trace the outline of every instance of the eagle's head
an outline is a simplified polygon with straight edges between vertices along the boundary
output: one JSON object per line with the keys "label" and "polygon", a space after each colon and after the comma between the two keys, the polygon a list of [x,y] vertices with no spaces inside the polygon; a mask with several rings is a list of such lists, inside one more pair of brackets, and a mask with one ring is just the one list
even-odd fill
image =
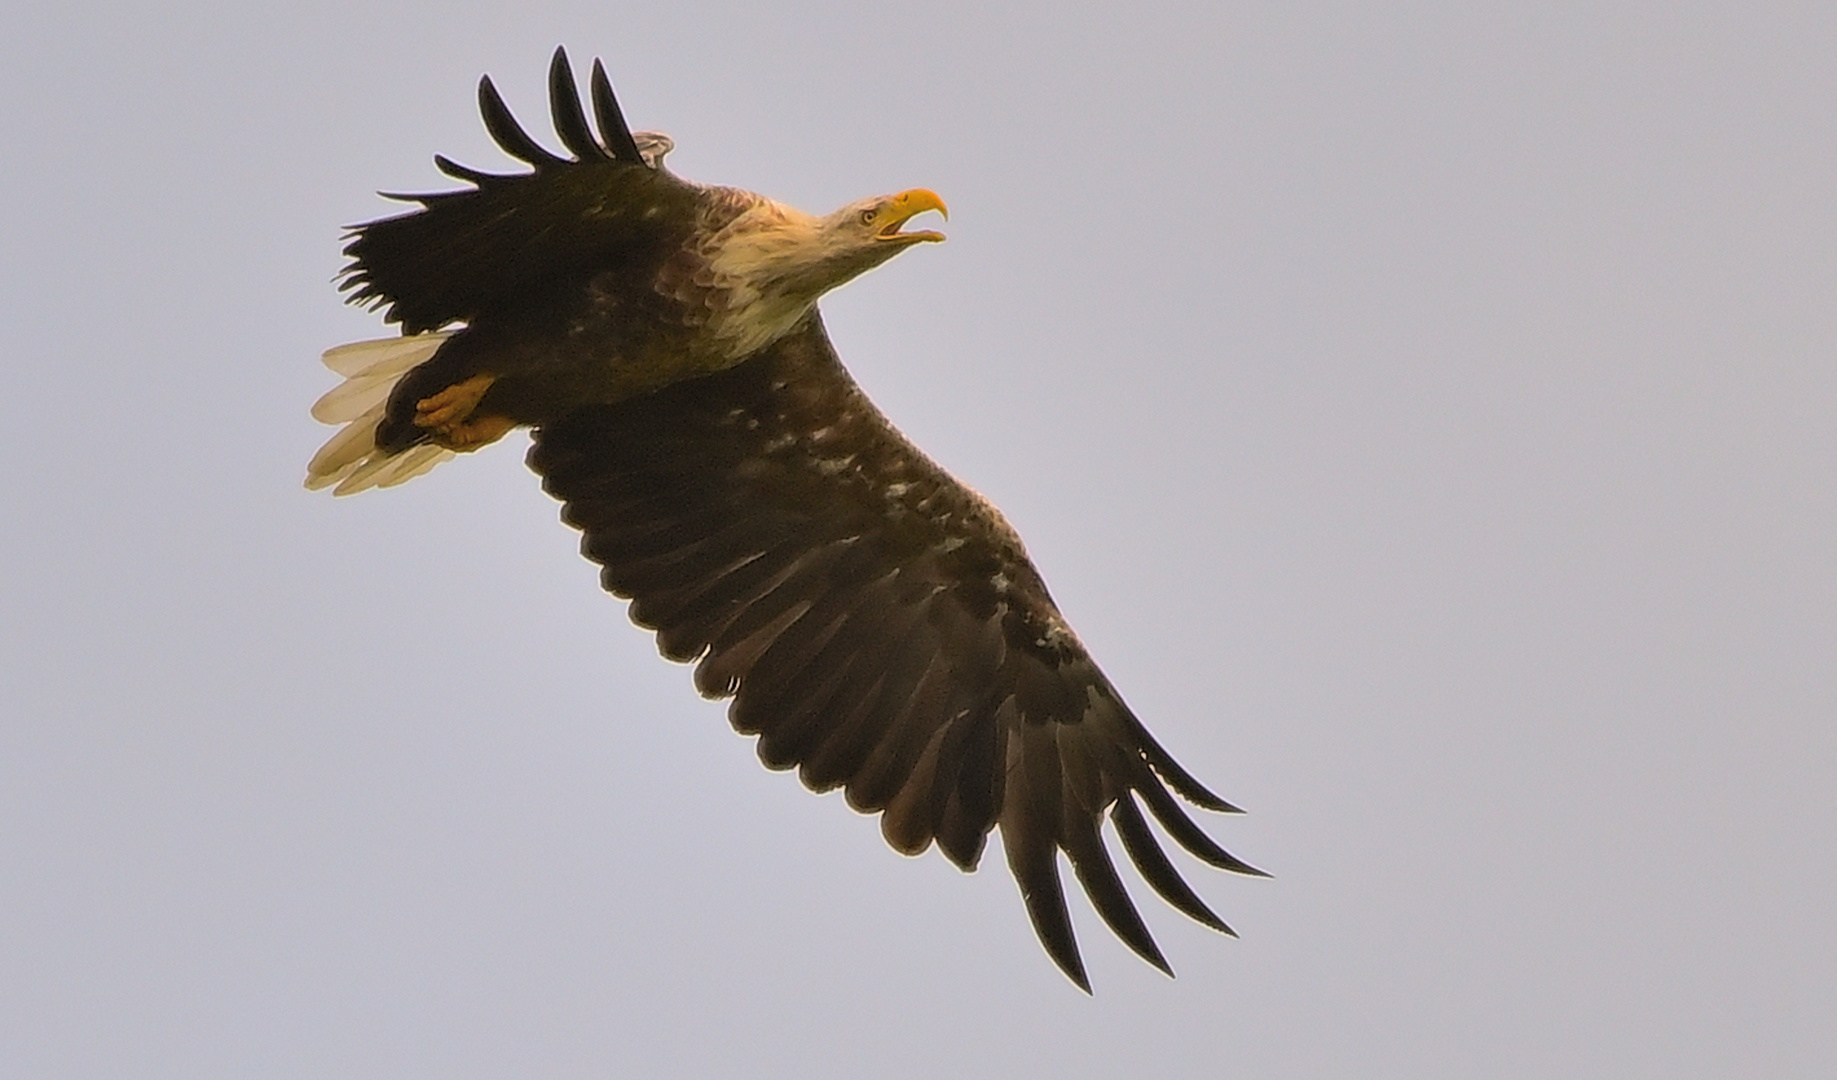
{"label": "eagle's head", "polygon": [[822,295],[919,243],[942,241],[945,236],[933,230],[904,230],[907,221],[930,210],[949,216],[943,200],[929,189],[915,189],[853,202],[821,218],[761,197],[701,245],[711,277],[726,294],[720,313],[708,326],[736,358],[769,342],[801,321]]}
{"label": "eagle's head", "polygon": [[931,210],[947,218],[948,210],[940,197],[928,189],[916,188],[896,194],[875,197],[851,203],[797,231],[796,249],[781,285],[789,295],[807,297],[812,302],[822,294],[878,266],[917,243],[943,241],[943,234],[929,230],[903,231],[902,227],[913,217]]}
{"label": "eagle's head", "polygon": [[911,218],[928,211],[936,211],[947,220],[948,211],[942,199],[930,190],[918,188],[891,195],[874,197],[849,204],[820,220],[815,245],[823,260],[844,275],[834,284],[839,284],[885,261],[914,243],[943,241],[944,235],[932,230],[903,231],[903,227]]}

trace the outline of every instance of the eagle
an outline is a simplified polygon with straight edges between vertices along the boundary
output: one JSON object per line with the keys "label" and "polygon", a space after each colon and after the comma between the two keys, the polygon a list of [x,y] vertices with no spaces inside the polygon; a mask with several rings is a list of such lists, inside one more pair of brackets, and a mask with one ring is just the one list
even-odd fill
{"label": "eagle", "polygon": [[436,168],[465,186],[439,193],[389,196],[418,207],[349,229],[340,290],[400,328],[400,335],[331,348],[323,362],[345,380],[314,405],[313,416],[341,428],[308,463],[307,487],[343,494],[396,484],[523,427],[532,433],[527,462],[582,537],[581,551],[669,659],[692,664],[700,694],[729,701],[728,717],[771,770],[794,769],[812,791],[843,790],[855,811],[878,815],[886,843],[909,856],[935,845],[962,871],[974,870],[994,830],[1043,948],[1073,984],[1090,993],[1059,873],[1062,853],[1102,921],[1147,963],[1173,974],[1122,882],[1102,833],[1106,819],[1142,878],[1172,907],[1211,929],[1236,936],[1180,876],[1148,821],[1205,864],[1246,875],[1263,874],[1220,847],[1181,806],[1236,814],[1168,754],[1131,711],[1062,617],[1015,531],[991,503],[926,457],[871,403],[838,360],[816,305],[826,292],[941,234],[907,223],[946,204],[926,188],[863,199],[820,218],[746,190],[688,182],[664,168],[668,136],[630,130],[600,61],[590,71],[591,128],[565,49],[556,49],[548,72],[553,125],[567,155],[546,149],[517,123],[488,76],[477,87],[483,122],[496,143],[529,171],[488,173],[435,156]]}

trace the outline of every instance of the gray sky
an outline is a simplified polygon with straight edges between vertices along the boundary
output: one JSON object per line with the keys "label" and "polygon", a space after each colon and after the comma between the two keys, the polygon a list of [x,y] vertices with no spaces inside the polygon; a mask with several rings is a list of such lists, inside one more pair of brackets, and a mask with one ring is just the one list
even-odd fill
{"label": "gray sky", "polygon": [[[92,4],[22,0],[0,15],[8,393],[1,395],[0,1073],[9,1076],[700,1076],[1819,1077],[1837,1075],[1837,559],[1837,111],[1837,9],[1825,4],[1567,3],[1082,6],[695,4]],[[1222,939],[1143,899],[1179,979],[1153,973],[1074,905],[1097,997],[1077,994],[1038,949],[999,857],[974,877],[885,850],[875,823],[770,772],[607,597],[510,444],[394,490],[339,501],[300,490],[325,347],[383,332],[334,293],[339,227],[391,211],[372,191],[442,188],[431,154],[499,168],[472,104],[482,71],[539,128],[549,51],[606,59],[634,126],[671,131],[681,174],[753,188],[819,212],[864,195],[927,185],[950,201],[949,243],[912,252],[825,302],[832,334],[860,380],[910,436],[1008,510],[1079,632],[1143,719],[1193,772],[1250,813],[1208,827],[1273,882],[1183,867],[1243,940]]]}

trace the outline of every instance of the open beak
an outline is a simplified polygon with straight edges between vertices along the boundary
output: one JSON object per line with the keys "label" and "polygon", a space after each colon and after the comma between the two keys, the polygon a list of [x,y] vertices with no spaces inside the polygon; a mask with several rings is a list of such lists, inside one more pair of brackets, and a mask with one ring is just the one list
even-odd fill
{"label": "open beak", "polygon": [[912,218],[927,211],[936,211],[948,221],[948,210],[942,199],[932,191],[920,188],[906,191],[891,197],[879,212],[883,222],[875,234],[875,239],[909,244],[919,242],[939,242],[946,238],[940,233],[928,230],[901,231],[904,224]]}

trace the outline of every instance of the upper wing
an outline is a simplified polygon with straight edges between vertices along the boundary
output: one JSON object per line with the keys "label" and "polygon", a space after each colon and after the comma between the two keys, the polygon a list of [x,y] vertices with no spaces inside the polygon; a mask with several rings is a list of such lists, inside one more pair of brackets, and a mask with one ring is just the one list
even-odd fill
{"label": "upper wing", "polygon": [[351,302],[380,308],[409,335],[489,314],[502,305],[524,305],[547,289],[579,282],[584,274],[624,262],[649,263],[680,242],[694,222],[701,191],[658,167],[669,140],[649,133],[642,148],[628,130],[601,63],[594,61],[591,88],[598,138],[590,129],[565,52],[557,48],[550,69],[551,108],[557,133],[574,158],[563,158],[542,147],[518,125],[487,76],[479,84],[480,107],[488,131],[508,154],[534,167],[532,173],[493,175],[435,157],[441,171],[473,186],[453,192],[391,197],[423,204],[419,210],[353,227],[344,253],[351,258],[339,283]]}
{"label": "upper wing", "polygon": [[1113,867],[1099,831],[1106,811],[1139,871],[1171,905],[1207,926],[1230,932],[1179,877],[1146,824],[1138,798],[1179,844],[1212,866],[1259,874],[1220,848],[1180,809],[1173,792],[1208,810],[1232,810],[1179,767],[1133,716],[1060,616],[1014,533],[993,507],[940,469],[894,430],[845,373],[814,314],[805,327],[740,366],[614,406],[588,409],[537,430],[529,461],[583,535],[583,553],[602,565],[605,588],[632,600],[631,617],[656,632],[665,656],[697,663],[695,684],[708,697],[734,697],[728,714],[739,731],[759,734],[758,753],[771,768],[799,767],[803,782],[817,791],[844,785],[851,806],[883,813],[882,832],[895,849],[916,855],[935,840],[952,862],[971,870],[996,826],[1036,930],[1053,959],[1080,987],[1089,989],[1063,899],[1056,857],[1062,850],[1102,918],[1138,955],[1169,970]]}

